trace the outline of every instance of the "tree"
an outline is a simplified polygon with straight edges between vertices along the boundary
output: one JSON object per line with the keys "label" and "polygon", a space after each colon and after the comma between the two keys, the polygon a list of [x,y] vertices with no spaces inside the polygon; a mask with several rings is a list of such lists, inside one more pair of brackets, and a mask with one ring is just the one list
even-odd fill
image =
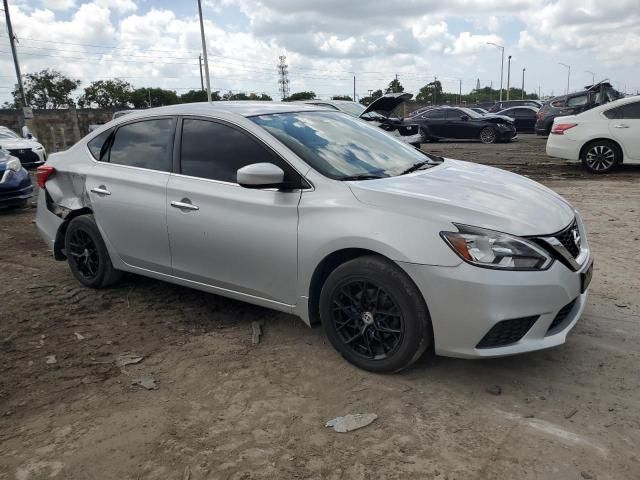
{"label": "tree", "polygon": [[[207,96],[207,92],[203,90],[191,90],[180,95],[180,103],[186,103],[205,102],[208,100]],[[219,91],[211,91],[212,101],[217,101],[222,100],[220,96]]]}
{"label": "tree", "polygon": [[416,101],[423,102],[429,101],[433,102],[437,101],[438,98],[442,99],[442,85],[439,80],[435,80],[427,84],[420,89],[416,97]]}
{"label": "tree", "polygon": [[307,100],[311,100],[316,98],[316,94],[312,91],[305,91],[301,92],[297,92],[292,94],[288,97],[284,98],[283,101],[292,101]]}
{"label": "tree", "polygon": [[82,107],[96,105],[101,108],[125,108],[129,107],[129,103],[133,89],[132,85],[125,81],[117,78],[112,80],[100,80],[92,82],[89,86],[84,89],[84,95],[78,100],[78,104]]}
{"label": "tree", "polygon": [[353,101],[352,97],[351,97],[347,95],[341,95],[343,96],[337,95],[339,96],[334,96],[330,98],[333,100],[340,100],[349,101]]}
{"label": "tree", "polygon": [[[55,70],[46,69],[36,73],[32,73],[24,75],[23,84],[24,84],[25,94],[29,106],[42,109],[49,107],[55,109],[75,104],[70,94],[80,86],[81,81],[67,77]],[[18,89],[13,91],[14,107],[19,107],[23,103]]]}
{"label": "tree", "polygon": [[155,107],[180,103],[180,100],[175,91],[171,90],[167,90],[160,88],[139,88],[131,92],[129,99],[134,108],[146,108]]}
{"label": "tree", "polygon": [[399,93],[404,92],[404,88],[401,84],[398,78],[394,78],[389,84],[387,89],[385,93]]}
{"label": "tree", "polygon": [[379,89],[380,90],[373,91],[371,95],[369,96],[364,97],[360,99],[360,103],[365,106],[367,106],[371,104],[375,100],[383,96],[383,92]]}

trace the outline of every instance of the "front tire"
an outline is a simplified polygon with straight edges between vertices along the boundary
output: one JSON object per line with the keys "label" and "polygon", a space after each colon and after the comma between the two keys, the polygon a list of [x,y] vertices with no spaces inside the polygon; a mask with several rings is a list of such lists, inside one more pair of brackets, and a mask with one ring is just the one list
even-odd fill
{"label": "front tire", "polygon": [[483,144],[492,144],[496,143],[497,139],[497,131],[492,127],[486,127],[481,130],[479,138]]}
{"label": "front tire", "polygon": [[65,251],[70,269],[75,278],[84,286],[92,288],[104,288],[118,281],[123,274],[119,271],[114,269],[106,247],[94,219],[93,215],[82,215],[72,219],[67,228],[65,236]]}
{"label": "front tire", "polygon": [[326,280],[320,295],[320,315],[324,329],[331,343],[344,358],[359,368],[378,373],[396,372],[408,367],[418,359],[432,342],[430,317],[422,295],[406,273],[390,261],[377,256],[365,256],[346,262],[335,269]]}
{"label": "front tire", "polygon": [[622,153],[617,145],[612,142],[604,140],[600,140],[587,145],[583,150],[581,161],[583,165],[589,172],[597,174],[610,173],[622,160]]}

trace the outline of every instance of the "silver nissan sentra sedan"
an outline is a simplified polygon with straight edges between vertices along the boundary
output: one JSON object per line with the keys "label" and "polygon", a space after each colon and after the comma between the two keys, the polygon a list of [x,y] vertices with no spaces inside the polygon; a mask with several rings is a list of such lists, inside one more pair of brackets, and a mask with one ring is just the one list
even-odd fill
{"label": "silver nissan sentra sedan", "polygon": [[350,362],[372,372],[394,372],[411,365],[430,346],[440,355],[471,358],[504,356],[561,345],[583,311],[593,268],[583,222],[575,209],[556,193],[529,179],[495,168],[432,156],[405,144],[381,130],[340,112],[298,104],[255,102],[222,102],[178,105],[131,113],[99,128],[65,152],[53,154],[36,174],[40,189],[36,224],[56,259],[67,260],[72,274],[86,287],[101,288],[116,282],[124,272],[131,272],[299,315],[308,325],[321,322],[331,343]]}

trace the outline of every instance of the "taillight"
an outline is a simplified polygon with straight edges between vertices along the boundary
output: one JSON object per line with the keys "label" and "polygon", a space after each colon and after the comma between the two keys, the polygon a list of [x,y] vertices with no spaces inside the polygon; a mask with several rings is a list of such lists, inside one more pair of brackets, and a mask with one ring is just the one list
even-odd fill
{"label": "taillight", "polygon": [[537,113],[536,111],[536,119],[539,120],[541,119],[543,115],[542,112],[538,111]]}
{"label": "taillight", "polygon": [[39,187],[45,189],[45,184],[49,177],[55,172],[54,168],[48,165],[44,165],[37,167],[36,174],[36,181]]}
{"label": "taillight", "polygon": [[572,123],[569,123],[565,124],[557,124],[553,126],[551,133],[553,134],[560,135],[564,135],[564,132],[568,130],[577,126],[579,124]]}

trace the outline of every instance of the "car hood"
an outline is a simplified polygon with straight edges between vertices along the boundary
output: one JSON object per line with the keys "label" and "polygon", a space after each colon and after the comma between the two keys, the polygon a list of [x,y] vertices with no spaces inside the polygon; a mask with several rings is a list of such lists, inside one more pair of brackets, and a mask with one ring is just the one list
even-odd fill
{"label": "car hood", "polygon": [[512,123],[514,122],[514,118],[507,115],[491,113],[487,113],[486,115],[485,113],[481,119],[486,119],[503,120]]}
{"label": "car hood", "polygon": [[413,95],[409,93],[390,93],[380,97],[370,104],[359,116],[362,116],[369,112],[374,112],[379,113],[387,117],[401,104],[411,99]]}
{"label": "car hood", "polygon": [[0,139],[0,146],[6,150],[11,149],[29,149],[36,148],[41,146],[41,144],[33,140],[16,138],[14,139]]}
{"label": "car hood", "polygon": [[459,223],[481,227],[521,236],[554,234],[569,225],[576,215],[572,206],[556,193],[540,184],[522,176],[499,169],[457,160],[445,159],[444,164],[412,174],[374,180],[350,182],[351,189],[356,198],[363,203],[407,214],[439,221],[444,224]]}

